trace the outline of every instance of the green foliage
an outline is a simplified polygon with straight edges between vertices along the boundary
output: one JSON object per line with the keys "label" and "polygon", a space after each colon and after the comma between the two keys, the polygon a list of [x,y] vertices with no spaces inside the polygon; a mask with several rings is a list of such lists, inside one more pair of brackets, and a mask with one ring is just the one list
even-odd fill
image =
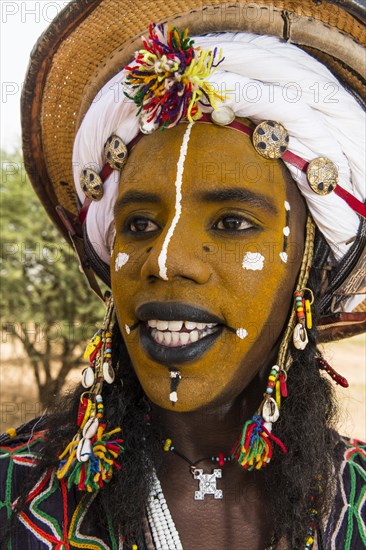
{"label": "green foliage", "polygon": [[78,261],[72,248],[60,235],[47,216],[29,182],[20,152],[8,154],[2,152],[0,197],[1,203],[1,244],[0,267],[2,331],[3,342],[10,337],[16,337],[21,341],[33,367],[42,402],[46,404],[50,395],[59,392],[69,370],[76,366],[82,355],[82,347],[95,331],[97,323],[102,321],[104,308],[88,287],[87,283],[79,268]]}

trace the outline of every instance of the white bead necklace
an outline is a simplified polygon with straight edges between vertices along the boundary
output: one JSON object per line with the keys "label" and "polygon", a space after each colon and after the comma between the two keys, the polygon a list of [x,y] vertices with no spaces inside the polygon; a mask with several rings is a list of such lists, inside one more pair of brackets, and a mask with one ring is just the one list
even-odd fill
{"label": "white bead necklace", "polygon": [[[153,539],[156,550],[184,550],[180,539],[179,534],[176,528],[163,493],[160,482],[154,470],[154,479],[152,488],[148,499],[147,510],[147,516]],[[276,546],[276,538],[274,534],[270,544],[265,550],[274,550]]]}
{"label": "white bead necklace", "polygon": [[156,550],[184,550],[180,540],[179,535],[171,515],[162,490],[160,482],[154,471],[154,480],[152,489],[149,496],[147,508],[147,516]]}

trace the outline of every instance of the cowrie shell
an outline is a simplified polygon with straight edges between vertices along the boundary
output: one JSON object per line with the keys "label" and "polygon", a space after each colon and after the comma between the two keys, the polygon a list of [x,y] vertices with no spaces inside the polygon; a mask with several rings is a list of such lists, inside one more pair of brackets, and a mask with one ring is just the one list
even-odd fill
{"label": "cowrie shell", "polygon": [[103,376],[105,381],[110,384],[114,382],[115,377],[115,373],[113,368],[110,363],[106,362],[104,362],[103,365]]}
{"label": "cowrie shell", "polygon": [[91,439],[97,432],[99,424],[98,418],[96,417],[91,417],[86,423],[83,429],[83,437],[86,438]]}
{"label": "cowrie shell", "polygon": [[304,326],[300,323],[298,323],[295,327],[293,334],[293,341],[295,348],[300,350],[304,350],[308,343],[308,339],[307,332]]}
{"label": "cowrie shell", "polygon": [[264,427],[268,430],[266,431],[271,432],[272,430],[272,423],[270,422],[264,422]]}
{"label": "cowrie shell", "polygon": [[81,382],[84,388],[89,388],[93,385],[95,378],[94,372],[92,368],[90,366],[83,370],[82,374],[82,378]]}
{"label": "cowrie shell", "polygon": [[82,438],[79,443],[76,452],[76,457],[79,462],[86,462],[90,459],[89,458],[92,453],[92,448],[90,439],[84,438]]}
{"label": "cowrie shell", "polygon": [[268,398],[263,405],[262,412],[262,416],[265,422],[269,422],[272,423],[277,421],[279,417],[279,410],[276,401],[272,398]]}

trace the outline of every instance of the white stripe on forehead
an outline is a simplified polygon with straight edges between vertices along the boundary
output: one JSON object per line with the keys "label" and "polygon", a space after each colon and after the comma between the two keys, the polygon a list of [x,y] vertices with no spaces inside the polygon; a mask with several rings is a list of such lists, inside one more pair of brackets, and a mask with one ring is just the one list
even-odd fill
{"label": "white stripe on forehead", "polygon": [[176,191],[175,214],[163,243],[162,249],[158,258],[159,272],[160,277],[165,280],[168,280],[166,263],[167,261],[167,250],[169,242],[172,237],[180,216],[182,207],[181,206],[182,195],[181,191],[183,175],[185,160],[187,153],[191,130],[193,126],[193,123],[189,123],[184,135],[180,151],[179,159],[177,165],[177,172],[175,184]]}

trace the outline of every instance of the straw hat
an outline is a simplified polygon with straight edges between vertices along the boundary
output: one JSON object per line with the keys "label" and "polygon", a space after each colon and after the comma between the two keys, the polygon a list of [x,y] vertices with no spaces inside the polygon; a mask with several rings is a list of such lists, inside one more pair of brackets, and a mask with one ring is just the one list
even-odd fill
{"label": "straw hat", "polygon": [[[366,29],[362,22],[366,14],[366,7],[358,0],[344,0],[332,3],[312,0],[261,0],[256,2],[199,0],[138,0],[127,2],[116,0],[73,0],[58,16],[40,38],[32,53],[22,97],[23,148],[26,168],[34,188],[52,220],[77,250],[84,271],[92,288],[98,293],[98,286],[93,273],[84,256],[83,235],[78,217],[78,203],[72,175],[72,153],[75,136],[84,116],[98,92],[109,79],[132,60],[134,52],[141,47],[141,35],[146,34],[150,22],[162,23],[168,21],[180,28],[188,27],[191,35],[222,31],[245,31],[276,36],[300,47],[326,65],[363,105],[366,101],[364,84],[366,78],[364,46],[366,42]],[[366,330],[366,302],[362,302],[355,311],[333,313],[328,304],[320,323],[320,336],[323,341],[344,337]],[[337,294],[359,292],[364,262],[360,243],[351,271],[341,277],[332,293]]]}

